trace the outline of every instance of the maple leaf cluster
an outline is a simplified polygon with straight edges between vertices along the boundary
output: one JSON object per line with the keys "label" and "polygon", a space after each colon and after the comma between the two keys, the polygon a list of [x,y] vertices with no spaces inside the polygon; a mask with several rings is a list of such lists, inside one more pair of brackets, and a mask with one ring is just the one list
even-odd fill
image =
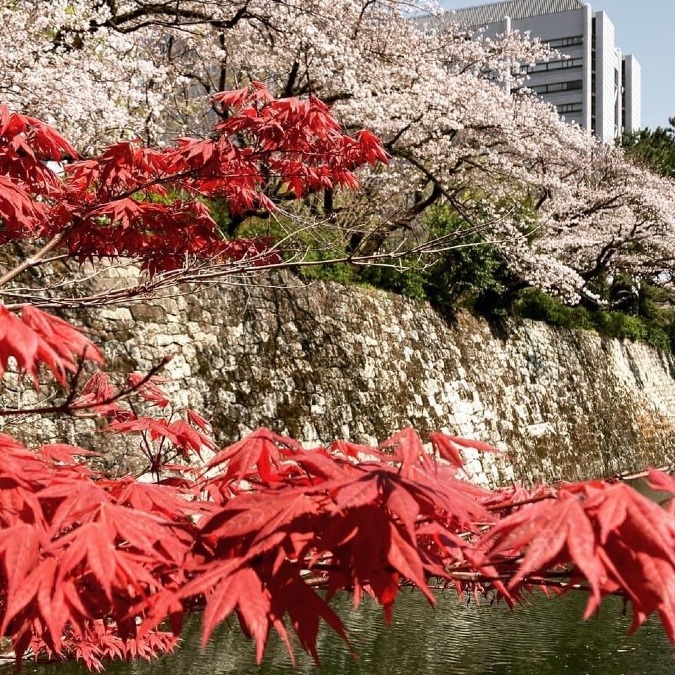
{"label": "maple leaf cluster", "polygon": [[[293,657],[289,627],[318,662],[316,642],[321,619],[349,643],[347,631],[329,601],[339,591],[351,592],[357,605],[365,594],[377,599],[389,620],[402,585],[414,585],[434,604],[430,582],[453,587],[460,593],[490,593],[515,604],[525,590],[552,586],[562,593],[581,585],[589,592],[588,617],[607,594],[621,594],[633,607],[633,630],[652,613],[658,613],[671,640],[675,641],[673,515],[624,484],[598,481],[530,491],[512,488],[494,492],[477,487],[460,476],[453,453],[475,443],[435,433],[430,453],[410,428],[372,448],[343,441],[308,450],[292,439],[262,429],[215,455],[197,475],[152,484],[129,477],[112,481],[77,461],[87,451],[67,445],[46,445],[31,452],[9,436],[0,435],[0,529],[0,633],[11,638],[18,660],[29,647],[38,655],[79,658],[91,668],[101,668],[104,658],[148,656],[174,648],[186,612],[203,608],[203,643],[207,642],[217,625],[233,614],[256,643],[257,658],[261,661],[270,632],[277,631]],[[653,471],[652,485],[673,490],[673,478]]]}
{"label": "maple leaf cluster", "polygon": [[[130,476],[115,479],[88,466],[89,450],[57,442],[30,449],[11,436],[0,434],[0,637],[9,637],[18,663],[29,649],[38,657],[81,659],[90,669],[102,668],[106,659],[148,657],[174,648],[186,613],[203,608],[203,641],[207,641],[217,625],[233,614],[256,643],[257,659],[262,659],[270,631],[277,631],[292,653],[289,629],[318,661],[317,630],[322,619],[348,643],[350,637],[329,603],[335,592],[351,592],[357,605],[366,594],[380,602],[389,620],[402,585],[416,586],[433,605],[432,583],[453,587],[460,593],[492,594],[514,604],[531,588],[584,589],[589,593],[588,616],[607,594],[621,594],[633,608],[634,629],[655,612],[675,643],[675,516],[621,483],[598,481],[552,487],[483,490],[462,477],[462,450],[490,451],[486,444],[437,433],[426,448],[413,429],[404,429],[374,448],[342,441],[311,449],[264,428],[220,451],[205,419],[191,409],[174,409],[156,373],[132,373],[119,381],[97,370],[81,385],[84,372],[104,362],[92,340],[66,321],[25,303],[20,310],[0,304],[0,374],[11,368],[38,386],[45,371],[65,390],[64,398],[37,408],[0,411],[4,415],[85,414],[99,418],[106,434],[137,434],[155,484]],[[261,85],[216,97],[224,115],[209,140],[186,139],[169,149],[153,150],[134,142],[114,145],[96,159],[72,161],[60,177],[43,163],[74,156],[71,145],[41,121],[0,108],[0,217],[6,242],[33,242],[46,251],[88,260],[131,255],[162,271],[186,255],[238,257],[237,245],[254,247],[262,265],[275,263],[267,244],[223,240],[203,199],[222,196],[233,212],[274,208],[274,198],[296,198],[310,191],[353,185],[356,167],[387,159],[378,140],[367,132],[345,137],[320,101],[273,100]],[[656,470],[650,476],[653,486],[675,493],[675,481]],[[0,278],[0,288],[30,267],[37,254]],[[196,468],[186,464],[194,455],[203,459]]]}
{"label": "maple leaf cluster", "polygon": [[[352,136],[344,135],[328,109],[319,99],[274,99],[263,85],[255,82],[247,88],[214,96],[214,105],[220,107],[223,119],[213,127],[210,138],[183,138],[173,147],[157,150],[136,141],[115,143],[94,159],[78,159],[74,148],[50,126],[0,105],[0,217],[3,223],[0,243],[45,237],[55,239],[78,261],[125,257],[138,259],[152,273],[183,267],[189,259],[248,260],[251,265],[268,266],[282,260],[267,237],[230,240],[222,234],[205,200],[216,198],[225,200],[230,216],[274,212],[280,201],[299,198],[316,191],[358,186],[354,170],[365,164],[388,161],[379,139],[364,130]],[[65,176],[59,177],[47,162],[70,160],[64,167]]]}

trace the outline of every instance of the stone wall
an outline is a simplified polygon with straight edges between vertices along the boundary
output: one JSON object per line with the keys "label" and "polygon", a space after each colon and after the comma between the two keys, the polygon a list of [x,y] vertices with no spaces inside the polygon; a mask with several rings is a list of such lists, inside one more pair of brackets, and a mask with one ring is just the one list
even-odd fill
{"label": "stone wall", "polygon": [[341,437],[371,443],[408,424],[423,432],[438,429],[487,441],[504,451],[503,455],[484,457],[471,453],[467,472],[482,482],[503,482],[514,478],[527,482],[605,476],[666,461],[675,444],[675,360],[644,345],[601,338],[591,333],[566,330],[528,321],[509,323],[497,333],[484,321],[462,313],[451,323],[424,304],[380,292],[319,283],[305,287],[287,278],[277,283],[213,287],[200,293],[101,311],[87,320],[106,340],[106,349],[114,368],[147,368],[168,352],[175,354],[166,371],[180,400],[204,412],[213,422],[221,443],[232,440],[262,424],[310,443]]}

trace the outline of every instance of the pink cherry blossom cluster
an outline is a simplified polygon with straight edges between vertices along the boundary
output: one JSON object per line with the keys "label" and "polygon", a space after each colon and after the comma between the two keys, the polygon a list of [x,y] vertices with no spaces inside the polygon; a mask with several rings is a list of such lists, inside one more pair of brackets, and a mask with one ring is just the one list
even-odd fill
{"label": "pink cherry blossom cluster", "polygon": [[[675,256],[673,183],[631,164],[620,149],[601,145],[590,133],[561,120],[552,107],[521,88],[520,66],[552,57],[548,46],[514,33],[499,40],[471,39],[455,25],[432,20],[410,20],[414,11],[434,11],[433,7],[405,0],[217,0],[182,0],[170,3],[148,3],[137,0],[57,0],[47,3],[20,0],[0,6],[0,95],[5,103],[51,122],[87,152],[115,139],[140,137],[156,143],[206,128],[211,114],[207,96],[255,80],[264,81],[276,95],[317,96],[332,106],[333,113],[347,129],[367,127],[382,139],[393,161],[364,175],[362,195],[357,208],[345,209],[352,218],[344,227],[360,231],[361,241],[378,232],[396,233],[395,246],[417,246],[424,235],[425,209],[435,202],[449,202],[471,227],[499,249],[515,273],[528,283],[575,301],[592,275],[615,268],[668,284]],[[413,231],[415,243],[404,240]]]}

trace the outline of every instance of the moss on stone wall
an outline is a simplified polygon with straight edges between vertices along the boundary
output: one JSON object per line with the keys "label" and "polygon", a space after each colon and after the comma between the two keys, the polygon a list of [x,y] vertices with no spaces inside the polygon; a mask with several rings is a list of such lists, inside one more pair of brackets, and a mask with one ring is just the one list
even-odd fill
{"label": "moss on stone wall", "polygon": [[[179,402],[203,411],[212,420],[220,442],[224,444],[263,424],[311,443],[346,437],[359,442],[375,442],[409,423],[423,432],[438,428],[498,445],[504,455],[470,458],[470,472],[483,482],[503,482],[514,476],[523,481],[588,478],[660,463],[675,449],[674,357],[641,344],[609,339],[588,332],[552,327],[539,322],[507,320],[497,336],[486,321],[461,311],[451,323],[425,303],[374,291],[364,292],[324,281],[305,286],[288,276],[268,284],[221,287],[154,303],[110,310],[89,317],[89,325],[107,338],[106,351],[115,367],[147,369],[169,351],[177,354],[165,369]],[[46,441],[66,432],[60,427],[28,430]],[[92,444],[107,444],[101,437],[91,433]]]}

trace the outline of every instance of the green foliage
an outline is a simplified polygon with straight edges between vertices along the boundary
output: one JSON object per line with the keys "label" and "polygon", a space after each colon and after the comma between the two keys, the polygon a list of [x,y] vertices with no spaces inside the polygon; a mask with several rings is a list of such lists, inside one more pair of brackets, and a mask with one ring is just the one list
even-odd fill
{"label": "green foliage", "polygon": [[516,315],[521,317],[545,322],[559,327],[590,330],[594,327],[590,317],[590,313],[586,308],[578,306],[574,307],[567,306],[560,301],[536,289],[529,288],[525,290],[513,306],[513,310]]}
{"label": "green foliage", "polygon": [[234,226],[227,201],[223,198],[217,198],[213,197],[208,200],[208,205],[210,210],[211,216],[217,224],[220,232],[224,232],[230,235],[234,234]]}
{"label": "green foliage", "polygon": [[365,267],[360,271],[359,278],[360,282],[406,296],[410,298],[422,301],[430,300],[427,290],[427,282],[430,272],[419,260],[404,260],[401,265],[396,267],[382,266]]}
{"label": "green foliage", "polygon": [[[347,284],[368,285],[422,301],[428,301],[438,309],[447,312],[458,306],[467,306],[473,308],[493,306],[508,290],[506,266],[493,247],[483,242],[474,229],[449,208],[444,206],[431,209],[424,224],[425,236],[431,241],[438,241],[438,253],[427,258],[412,256],[405,257],[390,265],[371,265],[359,266],[343,263],[312,266],[299,265],[296,271],[305,279],[335,281]],[[306,235],[297,235],[299,244],[304,245],[303,261],[318,262],[347,257],[345,242],[334,230],[326,228],[325,233],[313,230]],[[263,234],[280,235],[269,230],[253,230],[247,225],[245,235]],[[321,247],[313,246],[313,242],[304,240],[303,236],[321,239]]]}
{"label": "green foliage", "polygon": [[541,321],[557,326],[574,329],[593,330],[602,335],[614,338],[645,342],[659,349],[672,351],[675,346],[675,325],[672,309],[664,309],[650,318],[642,316],[633,316],[621,311],[613,311],[595,308],[591,309],[581,306],[570,307],[558,300],[536,289],[526,289],[513,306],[514,315]]}
{"label": "green foliage", "polygon": [[654,130],[646,129],[624,135],[622,144],[628,156],[644,164],[655,172],[668,177],[674,177],[675,171],[675,117],[670,117],[668,127],[658,127]]}
{"label": "green foliage", "polygon": [[401,269],[386,267],[369,267],[362,270],[359,279],[372,285],[417,299],[428,301],[441,311],[450,312],[459,305],[480,311],[487,307],[496,308],[507,293],[512,283],[503,260],[492,246],[484,242],[471,226],[446,205],[431,208],[424,223],[429,240],[438,242],[439,253],[433,257],[432,262],[412,258],[402,261]]}
{"label": "green foliage", "polygon": [[[324,265],[308,266],[299,268],[302,277],[307,280],[334,281],[346,285],[353,285],[358,284],[358,280],[357,271],[353,265],[346,263],[334,263]],[[315,253],[305,257],[306,260],[319,261],[323,259],[330,259],[332,256],[324,254]]]}

